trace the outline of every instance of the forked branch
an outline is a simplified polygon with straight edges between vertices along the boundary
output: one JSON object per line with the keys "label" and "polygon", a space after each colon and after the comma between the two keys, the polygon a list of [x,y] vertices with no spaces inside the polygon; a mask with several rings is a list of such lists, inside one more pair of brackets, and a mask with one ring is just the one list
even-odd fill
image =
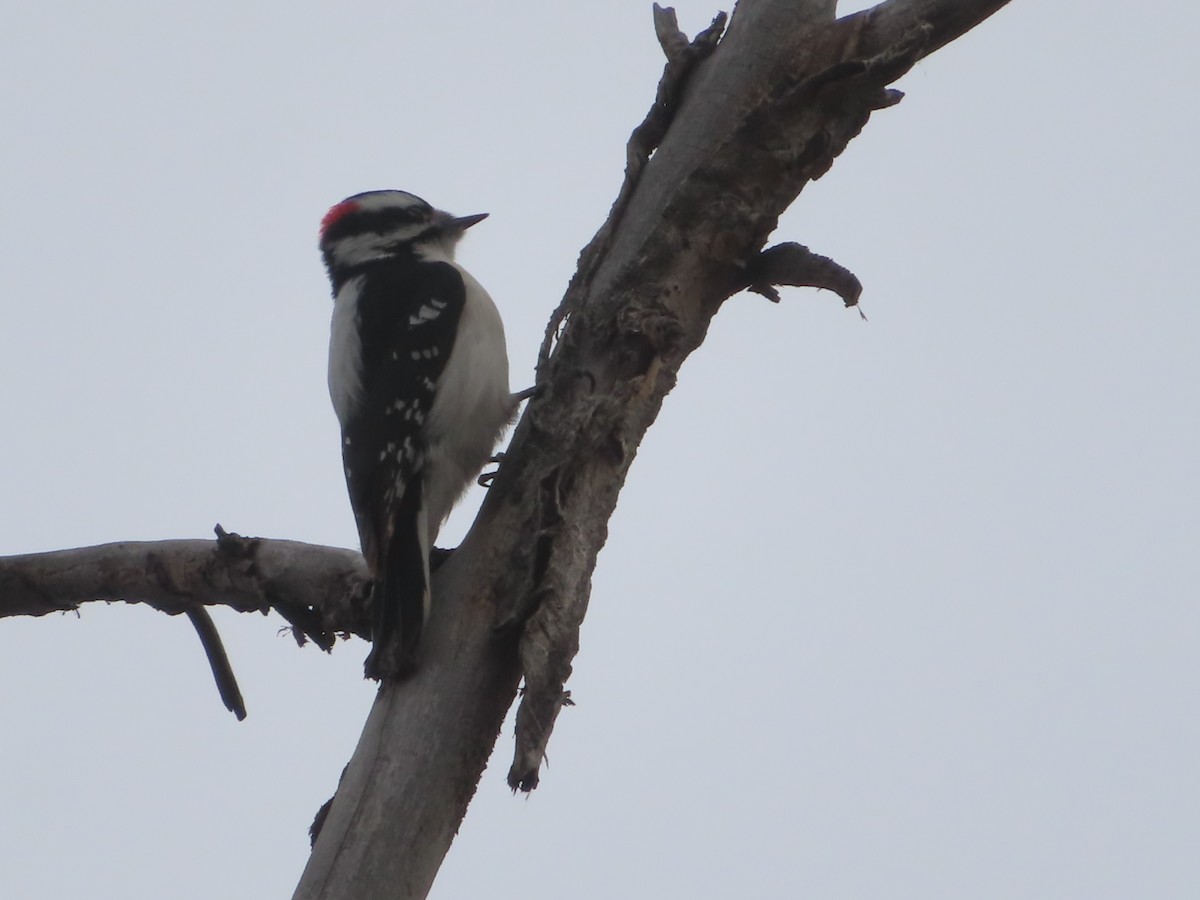
{"label": "forked branch", "polygon": [[[727,30],[721,17],[695,41],[686,42],[668,9],[656,10],[655,25],[668,60],[653,108],[629,141],[626,182],[606,222],[582,254],[579,270],[548,326],[538,364],[539,393],[530,403],[475,524],[464,543],[434,575],[434,608],[411,680],[382,687],[295,895],[306,900],[362,900],[379,896],[424,897],[460,822],[523,675],[525,683],[510,783],[527,790],[535,786],[556,715],[561,708],[590,594],[591,575],[629,466],[685,360],[703,341],[715,313],[730,296],[749,287],[771,296],[775,284],[806,284],[831,288],[850,306],[861,288],[847,270],[794,244],[762,252],[781,215],[809,182],[822,176],[875,111],[894,105],[901,95],[889,86],[916,62],[987,18],[1007,0],[893,0],[837,20],[835,0],[740,0]],[[152,545],[120,545],[0,561],[0,611],[38,615],[93,599],[136,599],[176,613],[209,600],[245,610],[278,609],[306,636],[327,645],[337,631],[361,631],[361,561],[355,552],[265,541],[243,557],[198,541]]]}

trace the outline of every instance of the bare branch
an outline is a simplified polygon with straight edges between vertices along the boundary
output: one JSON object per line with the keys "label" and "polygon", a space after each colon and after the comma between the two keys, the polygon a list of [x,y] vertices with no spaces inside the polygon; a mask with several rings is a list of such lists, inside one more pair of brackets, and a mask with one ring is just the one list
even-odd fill
{"label": "bare branch", "polygon": [[742,0],[719,45],[690,70],[652,157],[641,167],[635,130],[622,196],[589,249],[564,302],[572,321],[538,375],[550,381],[546,395],[532,404],[519,426],[508,455],[529,462],[525,496],[541,496],[532,486],[552,480],[559,488],[552,518],[545,502],[533,504],[517,529],[539,535],[539,572],[527,582],[523,608],[532,609],[520,643],[525,686],[517,716],[517,742],[509,783],[531,790],[562,700],[590,591],[591,572],[629,463],[686,356],[702,342],[711,318],[727,298],[748,285],[764,286],[764,265],[779,281],[833,288],[850,304],[862,290],[853,275],[832,261],[798,248],[760,255],[780,216],[807,183],[822,176],[874,111],[894,104],[901,95],[887,87],[941,40],[937,24],[892,12],[886,29],[868,15],[835,21],[833,2],[792,3],[775,0]]}
{"label": "bare branch", "polygon": [[186,614],[198,634],[207,657],[221,698],[227,709],[234,713],[239,721],[246,719],[246,708],[230,662],[214,622],[204,607],[187,610]]}
{"label": "bare branch", "polygon": [[362,586],[366,579],[365,567],[358,552],[293,542],[226,535],[216,542],[195,540],[115,543],[83,548],[0,558],[0,617],[19,615],[38,616],[77,609],[90,600],[143,603],[171,615],[201,609],[206,605],[224,605],[241,612],[278,610],[293,626],[300,640],[311,640],[328,651],[339,633],[366,633]]}
{"label": "bare branch", "polygon": [[[832,288],[849,304],[860,288],[850,272],[801,248],[762,252],[781,215],[809,182],[822,176],[875,112],[895,104],[902,95],[889,86],[916,62],[997,11],[1007,0],[893,0],[838,20],[835,0],[740,0],[727,30],[722,16],[692,42],[686,42],[669,10],[656,8],[655,28],[668,59],[653,106],[629,139],[625,180],[607,220],[581,255],[578,271],[548,326],[537,363],[539,392],[530,402],[468,539],[433,575],[434,605],[411,680],[383,686],[314,847],[295,897],[358,900],[375,897],[384,883],[395,897],[424,897],[463,815],[521,679],[525,677],[510,784],[532,790],[557,716],[570,699],[565,691],[590,595],[591,575],[629,466],[687,356],[701,344],[720,305],[742,288],[798,283]],[[243,611],[277,609],[297,633],[329,648],[338,632],[367,630],[362,605],[365,570],[357,552],[225,535],[217,544],[195,541],[111,545],[0,560],[0,615],[42,615],[96,599],[144,602],[171,615],[217,602]]]}
{"label": "bare branch", "polygon": [[[581,255],[579,269],[548,328],[538,363],[539,393],[528,406],[468,539],[434,577],[435,604],[413,682],[383,687],[294,897],[366,900],[384,882],[399,897],[425,896],[481,772],[521,672],[525,678],[510,785],[533,788],[579,643],[579,627],[589,600],[591,573],[628,468],[686,356],[702,342],[712,317],[730,295],[762,280],[760,254],[780,215],[809,181],[821,176],[872,115],[900,98],[888,85],[922,57],[996,11],[1002,0],[895,1],[838,21],[833,0],[741,0],[724,36],[687,70],[686,79],[670,97],[662,125],[646,127],[656,145],[651,156],[636,129],[627,154],[627,179],[606,223]],[[846,300],[856,292],[845,269],[800,271],[781,254],[773,277],[836,287]],[[682,53],[676,27],[664,9],[657,16],[657,30],[669,56]],[[509,638],[517,629],[519,664]]]}
{"label": "bare branch", "polygon": [[978,25],[1007,4],[1010,0],[888,0],[838,21],[838,26],[851,30],[863,55],[872,56],[898,44],[917,27],[928,27],[927,38],[921,56],[926,56],[956,39]]}
{"label": "bare branch", "polygon": [[787,242],[764,250],[756,259],[747,266],[748,290],[761,294],[777,304],[781,298],[774,286],[814,287],[833,291],[841,297],[846,307],[856,306],[862,291],[861,282],[854,274],[831,259],[813,252],[803,245]]}
{"label": "bare branch", "polygon": [[281,541],[269,541],[228,533],[216,525],[217,542],[194,541],[128,542],[78,549],[0,558],[0,617],[70,611],[89,601],[141,602],[173,616],[184,612],[196,630],[208,659],[223,703],[240,721],[246,717],[245,704],[219,635],[205,605],[225,605],[242,612],[276,610],[291,624],[294,637],[301,646],[309,640],[330,651],[338,633],[364,633],[365,566],[356,552]]}
{"label": "bare branch", "polygon": [[717,13],[710,25],[690,43],[679,29],[674,9],[660,7],[656,2],[653,7],[656,33],[667,59],[657,90],[654,103],[643,120],[632,132],[626,146],[626,168],[623,182],[605,223],[581,253],[577,270],[565,295],[548,322],[536,367],[540,384],[542,370],[567,319],[575,310],[584,294],[581,289],[607,251],[613,232],[619,224],[627,204],[647,162],[667,131],[688,78],[698,64],[713,52],[723,32],[727,18],[724,12]]}

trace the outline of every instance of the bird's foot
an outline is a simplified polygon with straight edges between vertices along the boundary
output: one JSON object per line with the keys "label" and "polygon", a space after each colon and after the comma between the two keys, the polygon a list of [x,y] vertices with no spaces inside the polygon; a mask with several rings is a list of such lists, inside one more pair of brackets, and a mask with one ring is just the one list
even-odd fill
{"label": "bird's foot", "polygon": [[[486,488],[490,487],[498,473],[498,469],[491,471],[481,473],[477,479],[477,484],[482,487]],[[504,452],[498,452],[489,459],[489,463],[493,463],[498,466],[502,464],[505,457]]]}

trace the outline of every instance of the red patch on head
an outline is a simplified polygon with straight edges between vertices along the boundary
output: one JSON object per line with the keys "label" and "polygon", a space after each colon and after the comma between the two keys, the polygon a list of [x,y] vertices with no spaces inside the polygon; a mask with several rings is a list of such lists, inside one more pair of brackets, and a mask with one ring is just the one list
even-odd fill
{"label": "red patch on head", "polygon": [[338,221],[348,214],[353,212],[359,208],[358,203],[352,200],[346,200],[332,207],[323,218],[320,225],[320,237],[323,239],[329,229]]}

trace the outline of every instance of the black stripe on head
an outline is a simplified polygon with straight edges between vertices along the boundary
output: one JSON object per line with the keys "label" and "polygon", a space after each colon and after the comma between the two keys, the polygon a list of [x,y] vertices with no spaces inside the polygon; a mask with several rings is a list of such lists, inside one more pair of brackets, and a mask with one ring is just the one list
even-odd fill
{"label": "black stripe on head", "polygon": [[413,194],[395,189],[360,193],[347,198],[330,209],[322,220],[320,231],[320,244],[324,247],[346,237],[364,234],[384,234],[410,226],[426,224],[433,220],[434,211],[430,204]]}

